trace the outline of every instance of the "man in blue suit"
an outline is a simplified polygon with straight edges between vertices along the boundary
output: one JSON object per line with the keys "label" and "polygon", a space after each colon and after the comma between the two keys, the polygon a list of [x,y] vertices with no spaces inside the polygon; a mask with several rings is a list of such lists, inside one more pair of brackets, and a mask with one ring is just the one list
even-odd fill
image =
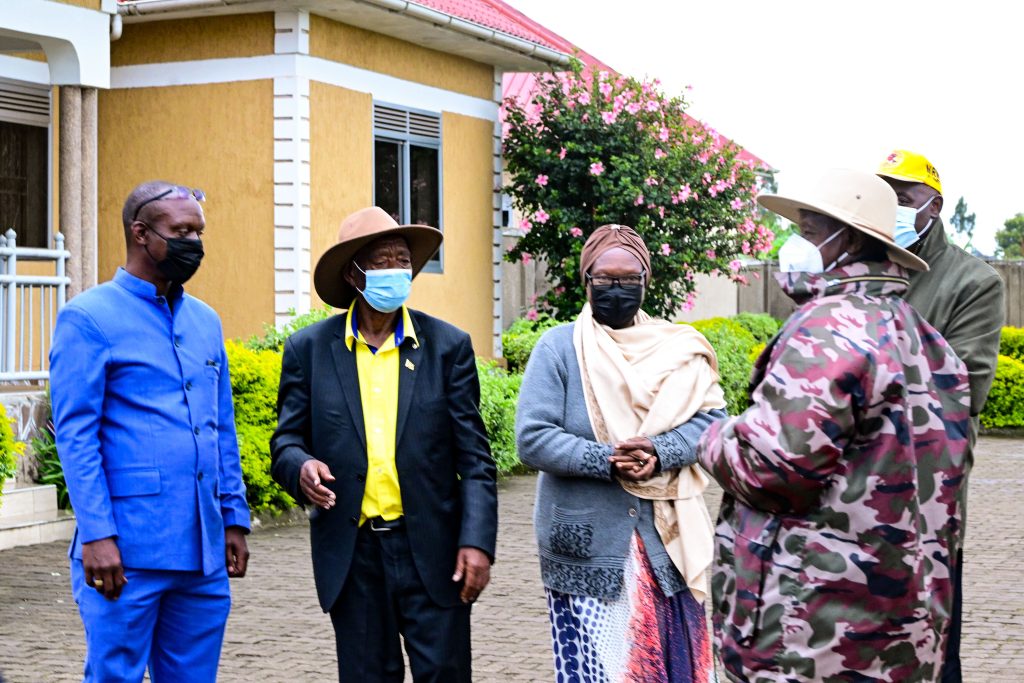
{"label": "man in blue suit", "polygon": [[230,603],[229,577],[243,577],[249,556],[245,539],[250,523],[234,425],[230,379],[219,317],[208,305],[184,293],[182,286],[196,271],[203,255],[202,238],[205,227],[201,192],[161,181],[140,184],[128,197],[122,212],[128,259],[112,280],[76,296],[58,316],[51,356],[51,389],[57,444],[78,525],[70,548],[72,588],[84,625],[87,643],[84,681],[142,681],[147,665],[153,682],[214,682]]}

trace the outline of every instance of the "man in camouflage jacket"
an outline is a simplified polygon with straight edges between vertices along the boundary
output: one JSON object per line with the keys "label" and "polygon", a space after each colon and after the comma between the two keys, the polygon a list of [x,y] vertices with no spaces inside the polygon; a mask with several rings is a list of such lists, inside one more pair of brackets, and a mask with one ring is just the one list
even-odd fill
{"label": "man in camouflage jacket", "polygon": [[966,368],[939,334],[901,298],[907,287],[906,272],[894,263],[865,261],[820,274],[780,273],[781,285],[800,306],[756,363],[751,407],[740,416],[713,424],[699,445],[699,460],[725,490],[716,536],[716,561],[712,586],[716,644],[730,681],[880,681],[905,683],[936,680],[941,665],[952,600],[949,561],[959,547],[970,420],[970,395]]}

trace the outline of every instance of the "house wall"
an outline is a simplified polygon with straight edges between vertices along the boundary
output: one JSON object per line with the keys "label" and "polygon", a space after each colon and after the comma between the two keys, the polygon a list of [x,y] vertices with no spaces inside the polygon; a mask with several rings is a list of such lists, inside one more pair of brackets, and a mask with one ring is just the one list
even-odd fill
{"label": "house wall", "polygon": [[[310,274],[321,254],[334,242],[343,217],[373,202],[372,108],[375,97],[385,102],[442,113],[442,219],[446,237],[444,273],[418,276],[410,304],[468,330],[480,355],[492,354],[493,299],[492,248],[492,156],[494,68],[315,16],[263,13],[127,24],[122,39],[112,44],[113,90],[100,93],[100,278],[108,280],[125,258],[120,211],[125,196],[137,182],[157,177],[202,188],[207,194],[207,258],[188,290],[211,304],[221,314],[227,337],[248,336],[279,319],[281,292],[298,291],[307,259]],[[294,55],[303,60],[295,77],[260,77],[261,62],[236,58]],[[343,67],[364,70],[350,88]],[[202,83],[212,68],[223,82]],[[380,90],[366,72],[382,73]],[[468,97],[486,100],[485,106],[466,104]],[[282,211],[283,201],[297,213]]]}
{"label": "house wall", "polygon": [[229,83],[101,91],[99,97],[99,279],[109,280],[126,258],[121,212],[125,197],[140,181],[162,179],[204,189],[208,197],[203,207],[207,224],[204,265],[188,286],[188,291],[213,306],[221,316],[226,337],[247,336],[261,330],[264,324],[274,319],[273,140],[273,88],[270,79]]}
{"label": "house wall", "polygon": [[135,23],[125,25],[122,37],[111,44],[111,67],[117,66],[265,55],[274,54],[274,13],[257,13]]}
{"label": "house wall", "polygon": [[310,55],[374,71],[403,79],[489,100],[492,95],[493,67],[467,59],[444,53],[318,16],[310,16]]}

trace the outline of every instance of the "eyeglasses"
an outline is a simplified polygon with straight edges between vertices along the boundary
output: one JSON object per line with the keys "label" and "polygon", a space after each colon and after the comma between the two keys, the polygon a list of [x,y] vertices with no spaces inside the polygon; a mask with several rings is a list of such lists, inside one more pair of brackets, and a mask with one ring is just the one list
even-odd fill
{"label": "eyeglasses", "polygon": [[133,218],[133,222],[137,221],[138,216],[143,208],[147,205],[153,202],[166,199],[184,199],[193,198],[200,202],[205,201],[206,197],[205,193],[201,189],[195,188],[191,189],[183,186],[172,186],[166,190],[144,201],[137,206]]}
{"label": "eyeglasses", "polygon": [[642,287],[645,282],[646,271],[644,270],[638,275],[630,275],[619,277],[601,276],[603,275],[593,276],[587,272],[586,278],[594,288],[603,289],[610,287],[614,284],[627,289]]}

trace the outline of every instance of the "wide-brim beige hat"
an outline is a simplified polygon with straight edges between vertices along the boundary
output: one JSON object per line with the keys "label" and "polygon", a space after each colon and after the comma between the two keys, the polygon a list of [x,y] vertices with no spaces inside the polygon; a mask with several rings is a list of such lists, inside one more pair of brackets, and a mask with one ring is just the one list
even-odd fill
{"label": "wide-brim beige hat", "polygon": [[875,174],[849,169],[834,169],[825,171],[799,196],[788,196],[776,194],[762,194],[756,199],[761,206],[799,224],[801,210],[808,210],[829,216],[878,240],[886,246],[890,258],[893,262],[912,270],[925,271],[929,269],[928,264],[917,256],[895,244],[893,237],[896,220],[897,198],[890,186]]}
{"label": "wide-brim beige hat", "polygon": [[314,286],[320,298],[329,305],[339,308],[347,308],[356,296],[357,291],[346,282],[343,276],[344,270],[359,250],[373,241],[396,234],[407,240],[411,254],[413,276],[414,278],[438,250],[443,240],[443,234],[436,228],[425,225],[399,225],[389,214],[379,207],[370,207],[356,212],[344,219],[338,233],[337,244],[328,249],[319,259],[314,272]]}

